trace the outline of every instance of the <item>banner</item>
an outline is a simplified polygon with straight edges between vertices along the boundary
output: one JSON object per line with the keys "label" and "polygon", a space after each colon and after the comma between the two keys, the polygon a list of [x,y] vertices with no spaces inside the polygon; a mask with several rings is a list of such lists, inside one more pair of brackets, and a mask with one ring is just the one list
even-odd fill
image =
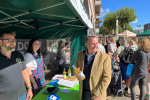
{"label": "banner", "polygon": [[93,26],[89,18],[88,17],[88,16],[80,0],[70,0],[71,3],[78,13],[82,19],[89,27],[89,28],[93,28]]}
{"label": "banner", "polygon": [[23,54],[21,55],[24,55],[28,48],[29,42],[29,40],[17,40],[16,47],[16,51],[20,51],[19,52]]}

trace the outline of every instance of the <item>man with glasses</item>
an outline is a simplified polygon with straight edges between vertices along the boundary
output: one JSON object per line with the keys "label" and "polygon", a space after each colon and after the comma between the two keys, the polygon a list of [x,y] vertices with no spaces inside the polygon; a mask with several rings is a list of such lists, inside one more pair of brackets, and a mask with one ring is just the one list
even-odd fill
{"label": "man with glasses", "polygon": [[[24,59],[22,55],[22,54],[17,51],[15,51],[16,43],[15,37],[15,33],[14,32],[6,31],[1,31],[0,34],[0,100],[31,100],[32,96],[33,96],[32,92],[32,88],[30,82],[29,76],[27,72]],[[26,89],[27,87],[27,91],[26,93]],[[25,86],[26,83],[26,88]]]}

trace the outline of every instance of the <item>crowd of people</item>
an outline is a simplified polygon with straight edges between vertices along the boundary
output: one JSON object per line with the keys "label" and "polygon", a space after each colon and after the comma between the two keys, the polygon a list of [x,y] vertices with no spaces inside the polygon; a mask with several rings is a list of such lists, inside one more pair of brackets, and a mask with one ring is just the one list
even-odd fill
{"label": "crowd of people", "polygon": [[[122,78],[122,81],[125,81],[126,85],[124,89],[125,93],[128,93],[130,87],[131,95],[131,99],[136,100],[135,86],[139,84],[140,92],[139,100],[150,100],[150,62],[149,64],[150,58],[150,41],[146,37],[140,38],[138,42],[137,39],[131,38],[124,38],[126,37],[119,38],[117,42],[115,37],[109,37],[105,40],[100,40],[95,34],[91,34],[86,36],[85,43],[86,49],[78,53],[75,67],[76,65],[83,73],[87,77],[82,81],[82,76],[74,73],[79,80],[79,96],[80,100],[106,100],[107,95],[106,91],[111,81],[111,77],[114,69],[116,68],[114,64],[119,62]],[[0,70],[0,100],[31,100],[38,92],[44,88],[46,84],[45,79],[43,64],[43,59],[40,48],[41,44],[40,40],[38,38],[34,38],[30,40],[28,48],[24,56],[19,52],[15,50],[16,44],[15,33],[8,31],[2,31],[0,34],[0,65],[1,63]],[[70,39],[68,38],[66,43],[63,41],[59,41],[58,46],[56,60],[58,63],[60,73],[62,73],[62,68],[68,68],[68,64],[70,64],[69,59],[70,61],[70,52],[69,54],[70,46]],[[126,74],[129,63],[134,64],[133,71],[131,77],[127,77]],[[145,93],[145,84],[146,86],[146,96]]]}
{"label": "crowd of people", "polygon": [[[150,73],[150,52],[150,40],[145,37],[140,38],[137,42],[137,39],[139,38],[127,38],[123,37],[119,38],[116,42],[116,38],[115,37],[111,37],[106,39],[107,44],[101,44],[105,47],[106,53],[108,53],[110,55],[111,59],[112,71],[115,67],[114,68],[114,63],[118,63],[119,61],[119,64],[122,76],[122,81],[125,81],[126,86],[124,89],[125,94],[129,93],[128,92],[128,88],[130,88],[131,94],[131,100],[136,100],[135,86],[139,84],[140,92],[139,100],[150,100],[150,81],[149,77]],[[134,64],[134,65],[131,77],[127,77],[126,74],[129,63]],[[129,56],[131,57],[126,62],[123,58],[124,55]],[[146,86],[146,96],[145,93],[145,84]],[[128,51],[130,48],[132,52],[128,52]]]}

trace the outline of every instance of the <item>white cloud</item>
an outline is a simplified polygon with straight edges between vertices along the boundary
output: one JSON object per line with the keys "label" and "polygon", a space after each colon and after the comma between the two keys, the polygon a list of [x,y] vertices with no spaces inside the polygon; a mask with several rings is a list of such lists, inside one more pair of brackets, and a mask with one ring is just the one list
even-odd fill
{"label": "white cloud", "polygon": [[136,18],[135,21],[130,22],[132,23],[137,23],[138,21]]}
{"label": "white cloud", "polygon": [[138,27],[134,27],[136,28],[133,28],[133,30],[138,30]]}
{"label": "white cloud", "polygon": [[105,16],[107,13],[109,13],[110,9],[109,8],[105,9],[101,8],[100,18],[101,17]]}
{"label": "white cloud", "polygon": [[144,30],[144,27],[136,27],[132,30]]}
{"label": "white cloud", "polygon": [[101,13],[105,12],[104,11],[102,7],[101,9]]}

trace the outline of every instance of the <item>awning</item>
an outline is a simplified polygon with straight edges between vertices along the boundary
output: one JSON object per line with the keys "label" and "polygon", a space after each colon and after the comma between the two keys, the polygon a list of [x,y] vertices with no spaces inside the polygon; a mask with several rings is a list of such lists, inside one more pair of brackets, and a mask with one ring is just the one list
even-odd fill
{"label": "awning", "polygon": [[138,36],[150,36],[150,30],[148,29],[143,32],[137,35]]}
{"label": "awning", "polygon": [[77,56],[77,53],[82,50],[85,49],[85,37],[87,34],[87,29],[89,28],[93,28],[93,27],[87,14],[83,4],[81,0],[0,0],[0,31],[5,30],[15,31],[17,34],[17,39],[30,39],[34,37],[37,37],[41,39],[54,39],[67,38],[71,38],[71,64],[75,64]]}
{"label": "awning", "polygon": [[93,28],[93,27],[84,7],[81,0],[0,0],[0,30],[9,30],[16,31],[17,33],[17,38],[23,39],[27,39],[33,37],[38,37],[42,39],[46,39],[51,37],[48,35],[49,33],[58,31],[61,32],[61,30],[70,29],[68,30],[74,29],[72,30],[80,29],[84,29]]}
{"label": "awning", "polygon": [[125,30],[125,31],[117,35],[120,37],[136,37],[136,34],[127,30]]}

